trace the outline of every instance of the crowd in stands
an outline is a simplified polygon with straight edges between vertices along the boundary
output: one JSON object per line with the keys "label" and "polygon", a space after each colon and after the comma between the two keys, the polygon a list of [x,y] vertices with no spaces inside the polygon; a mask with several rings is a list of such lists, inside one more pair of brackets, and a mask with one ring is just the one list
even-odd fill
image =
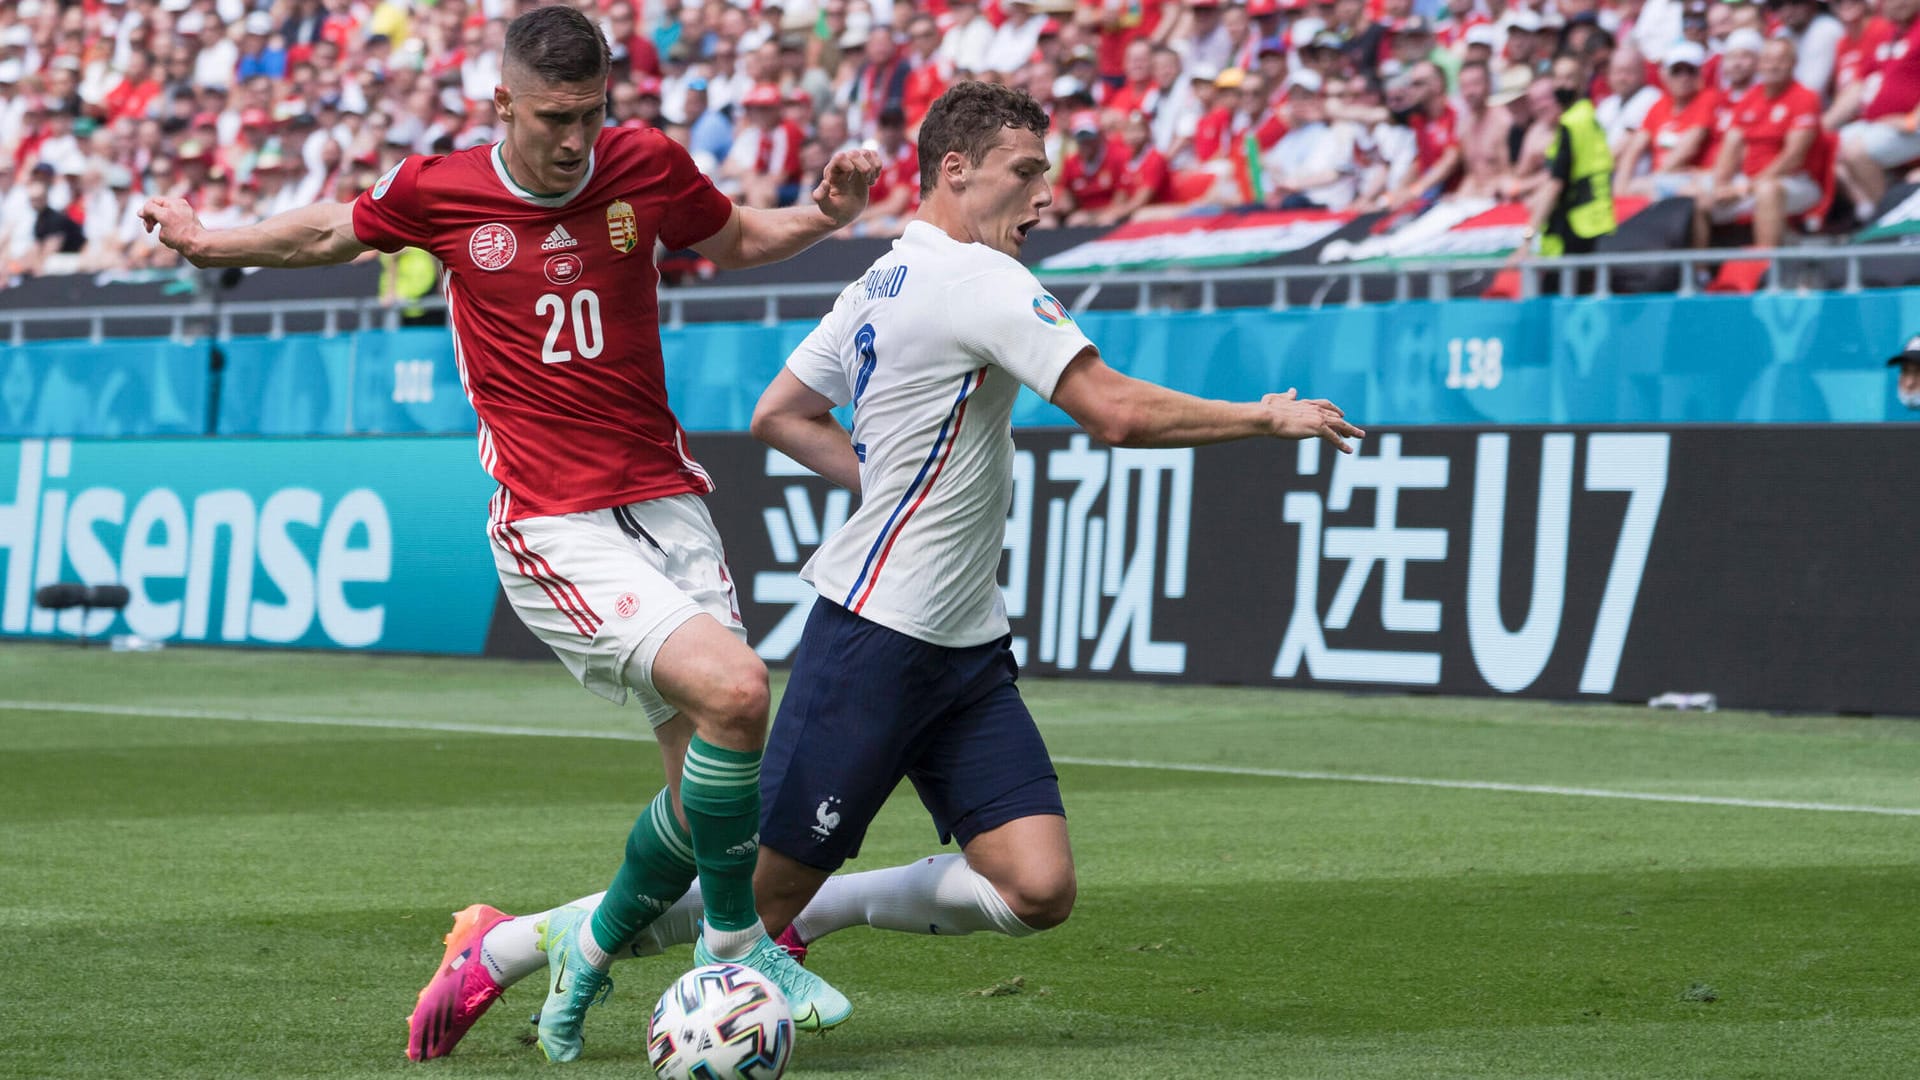
{"label": "crowd in stands", "polygon": [[[614,56],[608,124],[657,126],[686,146],[722,191],[757,207],[802,201],[829,155],[842,147],[877,146],[888,165],[854,234],[898,234],[919,200],[914,135],[931,102],[956,79],[987,79],[1022,87],[1050,109],[1056,198],[1051,222],[1101,225],[1228,208],[1416,211],[1439,202],[1471,208],[1527,198],[1548,176],[1547,150],[1571,85],[1593,102],[1613,153],[1617,194],[1695,199],[1699,243],[1723,223],[1749,222],[1760,245],[1865,215],[1920,157],[1920,0],[1222,0],[573,0],[604,26]],[[137,207],[156,192],[187,196],[209,226],[235,225],[320,199],[351,199],[403,157],[482,146],[499,138],[493,100],[506,24],[528,0],[9,0],[0,14],[0,276],[163,266],[173,257],[140,229]]]}

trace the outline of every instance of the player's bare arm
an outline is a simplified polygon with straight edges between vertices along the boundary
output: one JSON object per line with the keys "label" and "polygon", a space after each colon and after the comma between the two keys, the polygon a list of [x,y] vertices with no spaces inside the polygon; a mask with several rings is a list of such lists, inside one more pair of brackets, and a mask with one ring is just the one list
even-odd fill
{"label": "player's bare arm", "polygon": [[190,204],[179,198],[162,196],[149,199],[139,213],[148,232],[156,233],[159,240],[198,267],[252,266],[294,268],[346,263],[373,248],[358,241],[353,228],[351,203],[320,203],[287,211],[250,226],[210,231],[202,225]]}
{"label": "player's bare arm", "polygon": [[1094,437],[1113,447],[1169,447],[1196,446],[1247,438],[1268,437],[1298,440],[1318,437],[1346,454],[1353,450],[1347,439],[1364,437],[1364,431],[1345,420],[1343,410],[1325,399],[1300,399],[1293,389],[1246,403],[1203,399],[1125,375],[1108,366],[1091,346],[1077,355],[1060,376],[1051,401]]}
{"label": "player's bare arm", "polygon": [[741,269],[785,260],[856,219],[867,206],[869,188],[882,170],[880,155],[870,149],[838,152],[828,163],[812,194],[814,205],[771,210],[738,206],[726,224],[715,234],[692,247],[722,269]]}
{"label": "player's bare arm", "polygon": [[855,493],[861,492],[859,462],[846,429],[832,416],[833,402],[810,388],[788,369],[783,368],[760,398],[751,421],[751,433],[758,440],[783,453],[819,475]]}

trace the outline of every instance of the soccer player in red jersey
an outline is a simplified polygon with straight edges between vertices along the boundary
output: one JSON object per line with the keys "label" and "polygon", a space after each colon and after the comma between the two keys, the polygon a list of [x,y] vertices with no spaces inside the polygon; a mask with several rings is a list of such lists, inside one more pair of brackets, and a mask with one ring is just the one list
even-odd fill
{"label": "soccer player in red jersey", "polygon": [[[768,938],[754,908],[760,765],[770,711],[766,669],[746,643],[720,541],[700,497],[713,489],[668,407],[658,327],[654,243],[693,248],[723,268],[759,265],[791,256],[859,215],[881,163],[869,150],[835,155],[813,193],[813,205],[772,212],[737,207],[712,187],[684,150],[653,129],[604,129],[610,56],[598,28],[575,9],[559,4],[524,13],[509,26],[496,111],[506,133],[502,142],[436,157],[409,157],[351,204],[313,204],[244,228],[207,231],[182,199],[153,198],[141,210],[147,227],[196,266],[312,266],[347,262],[369,250],[421,246],[446,265],[449,318],[461,377],[478,416],[480,463],[498,483],[488,528],[498,571],[513,607],[587,688],[618,703],[635,695],[654,727],[669,782],[635,823],[608,897],[590,917],[578,910],[534,928],[552,961],[552,988],[539,1017],[539,1044],[551,1060],[578,1056],[585,1008],[607,992],[610,957],[699,879],[707,907],[696,961],[731,960],[757,968],[783,987],[802,1028],[832,1027],[851,1013],[846,997],[795,963]],[[472,944],[505,916],[475,907],[458,919],[441,964],[410,1018],[410,1058],[444,1055],[499,993]]]}

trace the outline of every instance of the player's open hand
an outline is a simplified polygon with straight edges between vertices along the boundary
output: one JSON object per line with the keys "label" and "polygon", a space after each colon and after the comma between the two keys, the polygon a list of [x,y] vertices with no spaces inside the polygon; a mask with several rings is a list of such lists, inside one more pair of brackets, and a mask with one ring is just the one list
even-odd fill
{"label": "player's open hand", "polygon": [[875,150],[861,149],[836,153],[825,167],[821,180],[812,192],[812,197],[822,212],[838,226],[844,226],[857,218],[867,205],[870,186],[878,179],[883,162]]}
{"label": "player's open hand", "polygon": [[168,196],[150,197],[138,213],[148,233],[155,233],[162,244],[178,252],[196,265],[191,248],[203,228],[191,205],[181,198]]}
{"label": "player's open hand", "polygon": [[1270,412],[1273,423],[1273,433],[1276,437],[1299,440],[1318,437],[1344,453],[1352,453],[1352,447],[1345,439],[1365,437],[1364,431],[1345,420],[1343,410],[1326,399],[1298,399],[1296,389],[1290,388],[1286,393],[1265,395],[1261,402]]}

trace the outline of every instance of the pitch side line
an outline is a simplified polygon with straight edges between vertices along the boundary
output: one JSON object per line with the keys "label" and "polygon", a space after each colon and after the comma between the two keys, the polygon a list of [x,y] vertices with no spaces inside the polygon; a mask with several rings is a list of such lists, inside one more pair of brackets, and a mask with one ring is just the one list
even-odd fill
{"label": "pitch side line", "polygon": [[[1740,808],[1920,817],[1920,808],[1913,808],[1628,791],[1610,789],[1295,770],[1216,764],[1155,762],[1126,759],[1105,759],[1054,755],[1055,763],[1074,766],[1243,776],[1310,781],[1384,785]],[[25,711],[314,726],[329,726],[507,736],[554,737],[644,742],[654,740],[639,733],[349,717],[273,714],[178,708],[0,700],[0,711]]]}

